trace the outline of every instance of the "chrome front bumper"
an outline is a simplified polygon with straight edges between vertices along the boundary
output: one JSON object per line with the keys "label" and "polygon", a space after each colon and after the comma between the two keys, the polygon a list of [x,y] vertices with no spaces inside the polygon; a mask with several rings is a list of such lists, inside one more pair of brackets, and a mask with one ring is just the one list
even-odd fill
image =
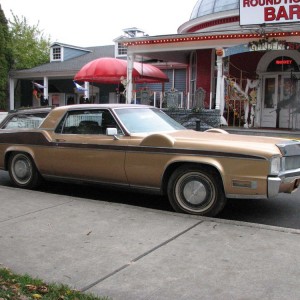
{"label": "chrome front bumper", "polygon": [[277,177],[268,177],[268,198],[270,198],[276,196],[280,193],[291,193],[298,189],[298,188],[300,184],[300,169],[296,169],[296,170],[289,171],[282,173]]}

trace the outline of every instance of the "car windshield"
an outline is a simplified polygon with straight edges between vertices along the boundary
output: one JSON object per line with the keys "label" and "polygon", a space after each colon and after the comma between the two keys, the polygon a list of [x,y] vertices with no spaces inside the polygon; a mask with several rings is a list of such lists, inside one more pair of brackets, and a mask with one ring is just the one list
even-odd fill
{"label": "car windshield", "polygon": [[130,133],[141,133],[158,132],[162,132],[178,130],[183,130],[187,129],[159,109],[143,108],[123,108],[121,109],[115,109],[116,114],[126,128]]}

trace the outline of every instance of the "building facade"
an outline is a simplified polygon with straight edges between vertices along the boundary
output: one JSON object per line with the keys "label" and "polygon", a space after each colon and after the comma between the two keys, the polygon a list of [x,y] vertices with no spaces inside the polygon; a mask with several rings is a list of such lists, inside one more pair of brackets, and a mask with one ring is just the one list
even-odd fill
{"label": "building facade", "polygon": [[[235,126],[295,129],[300,129],[300,113],[299,81],[300,49],[298,28],[300,19],[300,6],[294,3],[284,10],[284,6],[280,6],[278,10],[272,1],[241,1],[241,5],[256,6],[260,4],[264,14],[272,20],[268,23],[246,24],[241,18],[240,2],[236,0],[198,0],[192,12],[190,20],[180,26],[177,35],[149,37],[123,40],[128,49],[128,56],[133,60],[139,56],[165,61],[171,64],[175,61],[188,65],[187,84],[189,107],[197,106],[196,96],[197,90],[201,88],[205,91],[205,108],[220,109],[222,123]],[[250,22],[255,23],[255,18]]]}
{"label": "building facade", "polygon": [[[72,81],[76,73],[86,63],[98,57],[116,57],[127,59],[129,68],[127,81],[128,83],[126,97],[128,102],[140,103],[145,98],[148,104],[164,107],[173,106],[190,110],[215,109],[220,111],[221,124],[232,126],[300,129],[300,69],[300,46],[299,41],[300,31],[296,28],[300,18],[300,9],[297,3],[290,2],[289,6],[270,5],[272,1],[200,0],[196,3],[189,20],[180,26],[177,34],[158,36],[148,36],[135,28],[125,30],[125,34],[115,40],[115,45],[82,49],[73,46],[57,43],[51,46],[51,63],[28,70],[21,70],[11,73],[11,94],[10,98],[11,108],[28,105],[35,105],[35,95],[28,95],[28,103],[21,97],[18,103],[14,94],[16,83],[19,79],[23,86],[34,88],[32,82],[39,82],[43,87],[43,97],[52,105],[60,105],[80,102],[86,99],[98,103],[119,101],[119,86],[111,86],[86,83],[88,94],[77,91]],[[130,70],[135,61],[154,64],[169,76],[169,82],[164,84],[134,84]],[[262,10],[265,20],[256,20]],[[250,9],[255,9],[253,18],[247,18],[254,12]],[[170,102],[176,96],[177,101]]]}

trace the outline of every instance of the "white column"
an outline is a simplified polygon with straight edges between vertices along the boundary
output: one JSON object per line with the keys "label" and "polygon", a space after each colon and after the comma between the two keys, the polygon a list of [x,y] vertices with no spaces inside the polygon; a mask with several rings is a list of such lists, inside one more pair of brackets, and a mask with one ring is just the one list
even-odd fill
{"label": "white column", "polygon": [[43,81],[44,91],[44,99],[47,99],[48,101],[49,104],[49,98],[48,100],[49,96],[49,86],[48,77],[44,77]]}
{"label": "white column", "polygon": [[10,78],[9,81],[9,91],[10,89],[9,96],[9,110],[13,110],[15,108],[14,97],[14,86],[15,80],[12,78]]}
{"label": "white column", "polygon": [[134,56],[135,55],[131,54],[127,56],[127,79],[126,96],[126,103],[132,103],[133,97],[133,79],[132,74],[134,63]]}
{"label": "white column", "polygon": [[84,93],[84,98],[89,99],[90,95],[89,90],[89,82],[86,82],[85,80],[84,85],[85,90]]}
{"label": "white column", "polygon": [[[215,109],[220,109],[221,107],[221,103],[222,99],[221,99],[222,77],[222,56],[217,56],[217,77],[216,94],[216,102]],[[224,99],[223,100],[224,102]]]}
{"label": "white column", "polygon": [[163,92],[161,92],[160,95],[160,108],[162,108],[163,96]]}

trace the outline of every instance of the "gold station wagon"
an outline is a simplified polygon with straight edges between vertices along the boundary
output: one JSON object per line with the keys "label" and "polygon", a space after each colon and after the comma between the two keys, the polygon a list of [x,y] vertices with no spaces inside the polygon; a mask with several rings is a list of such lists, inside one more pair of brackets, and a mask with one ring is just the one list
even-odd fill
{"label": "gold station wagon", "polygon": [[186,129],[159,109],[147,106],[122,104],[116,105],[96,105],[89,104],[58,107],[52,110],[38,128],[0,130],[0,168],[8,171],[12,181],[16,186],[24,188],[35,188],[40,184],[42,179],[92,183],[160,193],[167,196],[175,211],[199,215],[215,216],[223,209],[227,198],[270,198],[281,193],[291,193],[298,188],[300,181],[300,142],[276,138],[227,134],[215,132],[200,132]]}

